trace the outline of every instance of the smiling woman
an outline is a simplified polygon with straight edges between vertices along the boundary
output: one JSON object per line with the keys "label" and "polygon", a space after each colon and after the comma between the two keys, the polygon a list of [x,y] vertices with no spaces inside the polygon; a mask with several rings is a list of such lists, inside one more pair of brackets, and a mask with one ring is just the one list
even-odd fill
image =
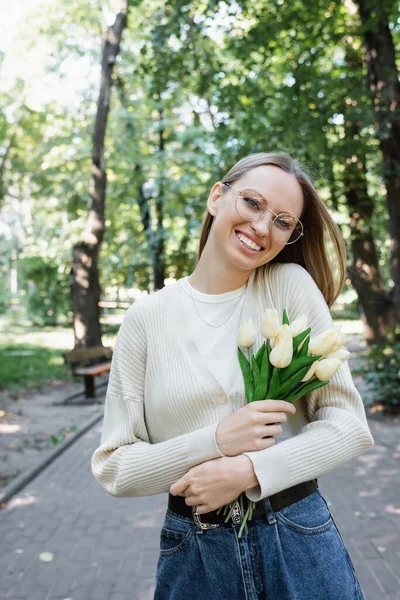
{"label": "smiling woman", "polygon": [[[292,403],[272,398],[247,403],[237,351],[237,335],[241,321],[252,318],[257,332],[264,310],[275,308],[281,316],[285,308],[291,322],[303,314],[314,335],[333,328],[329,308],[340,292],[344,278],[346,258],[340,231],[324,206],[313,185],[296,160],[283,153],[261,153],[242,158],[209,192],[200,240],[198,262],[192,274],[134,302],[125,315],[115,343],[107,394],[101,443],[92,456],[92,475],[111,495],[123,497],[170,493],[160,537],[154,600],[277,598],[284,600],[362,599],[362,592],[347,550],[318,486],[318,477],[367,451],[374,444],[360,395],[355,387],[347,362],[343,363],[326,385]],[[247,506],[238,506],[227,521],[219,509],[243,494],[255,504],[247,536],[238,536]],[[262,346],[261,333],[256,334],[255,347]]]}
{"label": "smiling woman", "polygon": [[[312,182],[299,161],[284,153],[276,153],[259,153],[247,156],[236,163],[221,181],[214,185],[207,203],[215,206],[219,196],[226,199],[244,225],[235,229],[258,245],[264,246],[268,253],[258,256],[259,261],[255,268],[257,278],[264,263],[298,263],[310,273],[330,308],[342,290],[346,274],[346,247],[340,231],[318,194]],[[216,210],[208,208],[203,221],[198,254],[199,264],[197,268],[200,272],[201,264],[200,259],[206,246],[212,228],[217,218]],[[284,236],[279,236],[279,225],[284,228],[291,217],[294,234],[287,241]],[[243,211],[244,202],[249,205],[248,195],[259,203],[252,211]],[[283,213],[285,217],[283,222],[276,218]]]}

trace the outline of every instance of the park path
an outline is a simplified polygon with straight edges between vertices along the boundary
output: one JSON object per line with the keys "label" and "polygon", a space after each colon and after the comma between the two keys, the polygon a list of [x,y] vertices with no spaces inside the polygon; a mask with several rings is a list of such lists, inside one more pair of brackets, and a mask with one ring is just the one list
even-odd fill
{"label": "park path", "polygon": [[[15,600],[149,600],[153,599],[154,579],[158,549],[158,539],[167,498],[166,494],[145,498],[112,498],[93,479],[90,470],[90,458],[99,441],[101,425],[96,425],[79,439],[40,474],[0,512],[1,551],[0,562],[0,598]],[[400,531],[399,424],[381,423],[369,420],[376,445],[366,453],[337,470],[319,478],[320,489],[327,500],[353,561],[367,600],[380,600],[400,598]],[[50,562],[42,562],[38,556],[43,552],[53,553],[54,559]]]}
{"label": "park path", "polygon": [[[90,469],[90,457],[100,441],[101,421],[84,434],[33,480],[0,511],[0,599],[17,600],[152,600],[160,531],[167,501],[167,494],[141,498],[115,498],[106,493],[93,478]],[[368,420],[376,444],[368,452],[319,479],[320,489],[327,501],[353,561],[364,592],[365,600],[385,600],[400,599],[400,486],[399,469],[400,447],[400,420],[396,418],[391,421]],[[53,554],[52,562],[43,562],[38,556],[45,552]]]}

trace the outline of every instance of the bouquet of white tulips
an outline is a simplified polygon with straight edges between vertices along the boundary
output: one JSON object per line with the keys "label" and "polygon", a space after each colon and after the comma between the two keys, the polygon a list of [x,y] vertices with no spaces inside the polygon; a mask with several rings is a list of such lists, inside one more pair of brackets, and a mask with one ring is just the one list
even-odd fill
{"label": "bouquet of white tulips", "polygon": [[[251,350],[256,338],[256,332],[252,319],[245,319],[241,324],[237,336],[239,360],[244,379],[247,402],[266,399],[283,399],[288,402],[293,402],[311,391],[328,384],[332,376],[350,355],[344,345],[345,338],[338,328],[328,330],[314,337],[310,336],[311,328],[307,327],[307,315],[300,315],[290,324],[285,308],[281,325],[277,309],[267,309],[263,315],[260,326],[260,333],[266,340],[254,356]],[[239,502],[242,516],[245,492],[238,499],[218,509],[218,513],[222,510],[227,514],[226,523],[234,510],[238,510]],[[247,534],[247,520],[251,520],[255,502],[249,500],[249,504],[237,537],[241,537],[244,526]],[[244,354],[240,347],[248,349],[248,359]]]}

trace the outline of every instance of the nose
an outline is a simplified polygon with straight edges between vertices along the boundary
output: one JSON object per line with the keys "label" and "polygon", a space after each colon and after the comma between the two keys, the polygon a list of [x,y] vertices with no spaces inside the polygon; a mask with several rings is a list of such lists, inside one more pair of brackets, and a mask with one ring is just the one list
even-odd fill
{"label": "nose", "polygon": [[254,231],[257,236],[261,239],[265,239],[271,235],[271,230],[272,222],[274,215],[268,212],[260,219],[255,220],[250,222],[250,226]]}

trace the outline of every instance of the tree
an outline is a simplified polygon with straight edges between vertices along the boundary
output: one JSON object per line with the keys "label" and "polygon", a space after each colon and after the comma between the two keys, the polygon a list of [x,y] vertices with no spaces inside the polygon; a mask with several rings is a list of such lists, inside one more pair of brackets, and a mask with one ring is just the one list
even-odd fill
{"label": "tree", "polygon": [[400,86],[399,75],[396,63],[395,48],[391,31],[389,26],[390,18],[397,4],[391,0],[382,0],[378,3],[372,0],[357,0],[362,24],[361,32],[364,38],[368,85],[370,90],[375,118],[375,125],[378,136],[383,157],[383,171],[387,194],[387,202],[390,219],[389,226],[391,237],[391,268],[394,285],[393,301],[396,305],[399,319],[400,319],[400,161]]}
{"label": "tree", "polygon": [[105,136],[110,105],[110,99],[114,66],[119,52],[122,33],[127,24],[129,4],[129,0],[122,0],[120,11],[117,15],[114,23],[111,27],[107,27],[104,33],[101,64],[101,81],[93,139],[92,162],[92,174],[90,190],[90,207],[86,227],[79,241],[73,248],[73,262],[70,274],[70,282],[74,323],[75,347],[82,347],[98,346],[102,344],[101,339],[101,327],[99,313],[100,289],[98,263],[100,249],[105,227],[105,203],[107,178],[104,153]]}

